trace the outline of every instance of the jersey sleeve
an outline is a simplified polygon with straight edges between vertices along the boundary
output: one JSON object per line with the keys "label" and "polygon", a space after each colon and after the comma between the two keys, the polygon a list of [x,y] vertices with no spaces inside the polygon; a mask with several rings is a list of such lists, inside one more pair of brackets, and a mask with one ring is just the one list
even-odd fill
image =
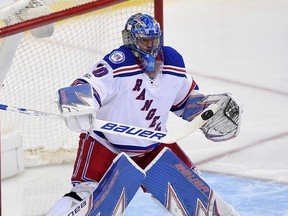
{"label": "jersey sleeve", "polygon": [[184,80],[183,81],[182,86],[181,86],[176,98],[172,107],[171,110],[173,112],[178,116],[182,116],[184,108],[186,104],[188,97],[194,90],[198,89],[198,86],[192,77],[188,74],[185,76],[188,77]]}
{"label": "jersey sleeve", "polygon": [[194,80],[191,75],[187,73],[185,65],[183,58],[180,53],[179,53],[174,49],[170,47],[164,47],[164,69],[166,68],[170,69],[165,72],[166,73],[174,74],[174,75],[177,80],[178,91],[174,100],[173,105],[170,111],[174,112],[176,115],[181,116],[186,103],[187,99],[190,94],[194,89],[198,89],[198,85],[197,84]]}
{"label": "jersey sleeve", "polygon": [[113,70],[111,66],[105,61],[101,60],[95,64],[89,71],[88,73],[79,77],[74,81],[72,85],[76,85],[84,83],[89,83],[92,87],[94,92],[94,96],[98,104],[98,108],[100,108],[105,101],[107,99],[116,92],[115,88],[113,86]]}
{"label": "jersey sleeve", "polygon": [[135,64],[134,56],[128,49],[123,46],[119,47],[119,48],[112,51],[106,55],[103,59],[99,61],[91,68],[89,72],[84,75],[79,77],[72,85],[77,85],[83,83],[89,83],[93,88],[94,92],[94,96],[98,103],[99,109],[105,101],[107,101],[118,93],[119,89],[119,82],[114,78],[117,77],[114,72],[118,69],[122,67],[131,65]]}

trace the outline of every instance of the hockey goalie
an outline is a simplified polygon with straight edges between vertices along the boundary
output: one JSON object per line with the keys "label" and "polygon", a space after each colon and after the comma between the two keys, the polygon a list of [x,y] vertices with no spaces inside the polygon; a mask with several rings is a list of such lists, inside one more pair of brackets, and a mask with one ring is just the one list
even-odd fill
{"label": "hockey goalie", "polygon": [[123,40],[123,45],[113,50],[101,59],[85,75],[77,77],[71,86],[58,89],[59,108],[69,129],[79,133],[79,146],[71,180],[72,186],[71,190],[56,202],[47,215],[51,216],[68,215],[102,215],[106,216],[121,215],[139,188],[150,194],[173,215],[180,216],[184,215],[195,216],[235,216],[239,214],[217,194],[198,174],[196,167],[177,143],[164,143],[140,139],[139,136],[149,137],[149,132],[140,132],[132,128],[120,127],[116,130],[128,132],[130,137],[119,134],[106,133],[94,129],[97,119],[125,124],[157,131],[167,132],[166,124],[169,112],[173,112],[178,116],[192,123],[209,105],[216,104],[218,109],[200,128],[206,138],[215,142],[226,141],[237,136],[240,128],[242,105],[231,93],[213,94],[204,94],[199,91],[198,83],[186,72],[184,61],[180,53],[171,47],[163,45],[162,34],[159,24],[154,18],[146,14],[139,13],[131,16],[128,20],[122,32]]}

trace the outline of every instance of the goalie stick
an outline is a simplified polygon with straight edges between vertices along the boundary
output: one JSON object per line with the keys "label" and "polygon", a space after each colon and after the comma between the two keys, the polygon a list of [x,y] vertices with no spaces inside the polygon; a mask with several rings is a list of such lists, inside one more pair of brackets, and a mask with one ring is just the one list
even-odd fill
{"label": "goalie stick", "polygon": [[[113,122],[97,119],[94,130],[114,134],[118,134],[124,136],[131,137],[137,139],[141,139],[164,143],[173,143],[185,137],[201,127],[215,114],[219,107],[215,104],[211,104],[190,122],[185,122],[184,126],[171,133],[172,132],[166,133],[168,132],[157,131],[125,124]],[[0,104],[0,110],[11,111],[34,116],[47,117],[55,119],[65,120],[64,119],[63,115],[29,109],[25,108],[9,106],[4,104]]]}

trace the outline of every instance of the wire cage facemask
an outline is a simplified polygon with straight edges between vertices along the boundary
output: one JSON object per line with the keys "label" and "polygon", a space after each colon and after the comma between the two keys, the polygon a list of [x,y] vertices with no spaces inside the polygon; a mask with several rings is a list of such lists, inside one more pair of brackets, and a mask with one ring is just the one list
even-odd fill
{"label": "wire cage facemask", "polygon": [[145,69],[148,72],[153,72],[155,69],[155,64],[156,58],[158,54],[162,47],[162,32],[159,24],[154,18],[149,15],[140,13],[130,17],[126,23],[125,28],[122,32],[123,41],[124,45],[128,45],[130,47],[139,54],[139,57],[143,60]]}

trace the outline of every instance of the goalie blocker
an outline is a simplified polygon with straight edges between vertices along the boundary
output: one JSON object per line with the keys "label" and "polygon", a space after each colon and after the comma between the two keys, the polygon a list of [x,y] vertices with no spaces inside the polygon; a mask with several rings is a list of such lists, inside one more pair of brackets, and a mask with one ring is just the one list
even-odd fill
{"label": "goalie blocker", "polygon": [[[99,107],[94,91],[90,84],[85,83],[79,85],[62,88],[58,90],[59,104],[59,108],[62,115],[65,119],[65,122],[68,128],[76,132],[95,132],[99,131],[114,134],[120,134],[124,136],[140,139],[145,139],[151,141],[166,143],[173,143],[185,137],[202,126],[211,119],[218,109],[217,104],[209,104],[198,112],[197,115],[192,122],[188,122],[181,128],[173,133],[169,133],[162,131],[156,131],[144,128],[113,122],[96,119],[96,111]],[[185,110],[189,111],[191,110],[187,109]]]}

